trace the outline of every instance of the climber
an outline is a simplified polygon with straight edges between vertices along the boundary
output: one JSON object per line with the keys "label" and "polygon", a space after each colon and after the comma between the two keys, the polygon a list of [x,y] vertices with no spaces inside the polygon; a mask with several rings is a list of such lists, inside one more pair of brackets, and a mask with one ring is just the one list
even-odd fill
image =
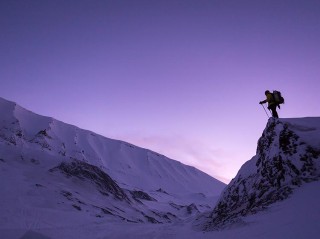
{"label": "climber", "polygon": [[264,103],[268,102],[268,109],[271,110],[272,114],[272,117],[275,118],[279,118],[278,115],[277,111],[276,110],[277,104],[274,99],[273,94],[268,90],[265,91],[266,99],[264,100],[259,102],[260,104],[264,104]]}

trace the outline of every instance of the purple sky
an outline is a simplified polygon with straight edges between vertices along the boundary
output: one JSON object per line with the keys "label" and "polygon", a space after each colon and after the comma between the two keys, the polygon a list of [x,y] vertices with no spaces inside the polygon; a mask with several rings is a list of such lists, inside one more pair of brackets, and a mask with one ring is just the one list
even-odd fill
{"label": "purple sky", "polygon": [[13,101],[39,114],[50,116],[71,124],[94,131],[107,137],[124,140],[161,153],[169,157],[194,166],[225,182],[233,178],[242,164],[255,154],[257,140],[261,135],[267,120],[267,116],[258,102],[264,99],[264,91],[277,89],[283,92],[286,103],[279,112],[280,117],[296,117],[319,116],[320,86],[320,0],[263,1],[167,0],[90,1],[70,0],[20,0],[2,0],[0,4],[0,96]]}

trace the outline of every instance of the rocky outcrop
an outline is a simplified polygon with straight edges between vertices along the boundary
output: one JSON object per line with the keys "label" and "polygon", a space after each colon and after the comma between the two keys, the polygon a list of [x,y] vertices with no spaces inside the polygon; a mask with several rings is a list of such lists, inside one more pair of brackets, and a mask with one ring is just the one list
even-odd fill
{"label": "rocky outcrop", "polygon": [[[219,200],[214,209],[209,216],[209,219],[202,225],[204,230],[215,230],[220,229],[232,223],[241,221],[242,217],[253,214],[266,208],[273,203],[286,199],[296,188],[305,183],[312,181],[319,180],[320,176],[319,163],[320,149],[312,146],[305,142],[303,138],[308,138],[308,131],[314,131],[316,128],[301,127],[286,121],[270,119],[261,137],[258,142],[257,152],[256,156],[242,166],[236,177],[231,182],[223,192]],[[304,136],[300,138],[299,133]],[[317,140],[319,141],[320,135]]]}
{"label": "rocky outcrop", "polygon": [[63,162],[58,166],[50,170],[50,172],[60,172],[64,174],[68,177],[76,177],[87,182],[93,183],[97,188],[100,193],[107,196],[113,195],[115,199],[122,200],[130,201],[125,193],[112,178],[98,167],[81,161],[76,160],[69,163]]}
{"label": "rocky outcrop", "polygon": [[139,190],[140,191],[135,190],[130,192],[133,199],[139,202],[142,202],[139,200],[154,201],[158,201],[152,197],[148,194],[144,192]]}

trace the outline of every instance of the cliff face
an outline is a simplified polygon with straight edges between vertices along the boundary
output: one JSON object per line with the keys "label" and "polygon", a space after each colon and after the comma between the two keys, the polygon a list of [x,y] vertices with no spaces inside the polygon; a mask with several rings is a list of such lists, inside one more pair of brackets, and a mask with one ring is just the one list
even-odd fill
{"label": "cliff face", "polygon": [[258,143],[256,156],[243,165],[236,176],[230,183],[222,193],[220,198],[214,209],[211,213],[208,220],[202,225],[204,230],[216,230],[222,228],[231,223],[241,221],[241,218],[258,212],[266,208],[273,203],[286,199],[297,188],[308,182],[315,181],[320,179],[320,165],[319,161],[320,151],[320,118],[304,118],[302,119],[284,119],[278,120],[270,119]]}

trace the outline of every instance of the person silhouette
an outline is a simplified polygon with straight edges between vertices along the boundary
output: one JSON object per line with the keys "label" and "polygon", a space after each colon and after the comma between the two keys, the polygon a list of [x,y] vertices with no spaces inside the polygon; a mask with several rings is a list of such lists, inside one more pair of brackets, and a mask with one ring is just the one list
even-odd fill
{"label": "person silhouette", "polygon": [[276,110],[277,104],[274,99],[273,94],[268,90],[265,91],[266,99],[264,100],[259,102],[259,104],[263,104],[268,102],[268,109],[271,110],[272,114],[272,117],[275,118],[279,118],[278,114]]}

